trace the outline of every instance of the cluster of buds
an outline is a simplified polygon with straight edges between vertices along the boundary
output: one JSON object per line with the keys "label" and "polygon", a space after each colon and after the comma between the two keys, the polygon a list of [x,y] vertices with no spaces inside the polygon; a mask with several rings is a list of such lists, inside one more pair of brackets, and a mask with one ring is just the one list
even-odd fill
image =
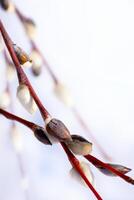
{"label": "cluster of buds", "polygon": [[13,47],[15,52],[20,64],[27,67],[31,67],[32,69],[32,73],[36,76],[40,75],[42,67],[42,58],[38,51],[35,49],[33,49],[30,55],[30,56],[21,48],[15,44],[13,44]]}
{"label": "cluster of buds", "polygon": [[29,91],[29,88],[24,84],[20,84],[17,89],[17,96],[19,100],[22,105],[30,114],[34,114],[36,112],[37,108],[37,106],[34,100]]}
{"label": "cluster of buds", "polygon": [[3,9],[9,12],[14,12],[15,11],[15,7],[13,3],[9,0],[0,0],[0,4]]}
{"label": "cluster of buds", "polygon": [[[92,143],[89,142],[84,138],[78,135],[71,135],[69,131],[65,125],[60,120],[52,118],[41,102],[36,94],[22,68],[21,68],[20,72],[17,67],[22,67],[18,65],[18,59],[21,65],[29,61],[26,55],[24,57],[24,52],[18,47],[14,45],[14,50],[12,47],[12,43],[7,34],[1,21],[0,26],[1,31],[4,36],[4,39],[9,51],[12,56],[14,63],[18,73],[18,79],[19,75],[25,78],[25,85],[22,79],[19,79],[20,84],[17,90],[17,96],[23,106],[31,113],[35,112],[38,104],[39,109],[46,124],[46,131],[40,127],[35,126],[32,122],[29,122],[19,117],[0,109],[2,114],[6,117],[10,119],[15,120],[23,124],[33,130],[35,137],[40,141],[45,144],[51,145],[51,142],[47,136],[50,135],[58,139],[66,153],[73,167],[71,174],[74,170],[74,167],[76,171],[73,173],[79,172],[79,174],[97,198],[99,200],[103,200],[92,185],[93,183],[93,178],[92,173],[89,166],[85,163],[79,161],[73,154],[81,155],[88,160],[103,173],[109,175],[113,175],[113,173],[120,177],[129,183],[134,184],[134,180],[131,177],[124,175],[131,170],[130,169],[120,165],[110,164],[104,163],[91,155],[90,154],[92,150]],[[16,145],[18,140],[16,136],[14,140],[13,138],[15,148],[19,150],[16,150],[19,152],[21,148]],[[60,92],[61,96],[69,97],[68,96],[64,89]],[[35,104],[34,98],[37,102]],[[68,104],[71,105],[73,104]],[[47,130],[47,134],[46,133]]]}
{"label": "cluster of buds", "polygon": [[53,118],[51,119],[47,119],[46,122],[46,130],[49,135],[54,137],[60,141],[61,142],[65,142],[68,147],[74,154],[79,155],[86,155],[91,153],[92,149],[92,143],[91,143],[83,137],[78,135],[71,135],[69,131],[65,125],[64,124],[64,123],[57,119]]}

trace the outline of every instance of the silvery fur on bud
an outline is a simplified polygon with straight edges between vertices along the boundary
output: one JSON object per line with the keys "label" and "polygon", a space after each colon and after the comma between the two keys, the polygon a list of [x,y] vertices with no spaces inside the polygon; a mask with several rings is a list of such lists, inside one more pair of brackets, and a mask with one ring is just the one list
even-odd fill
{"label": "silvery fur on bud", "polygon": [[69,131],[63,123],[64,122],[62,122],[59,120],[54,118],[50,120],[46,125],[46,129],[48,133],[49,134],[53,136],[58,139],[60,140],[58,141],[71,141],[72,139]]}
{"label": "silvery fur on bud", "polygon": [[91,143],[84,138],[84,137],[77,135],[71,135],[72,139],[72,141],[66,142],[66,144],[68,147],[74,154],[79,155],[86,155],[91,153],[92,149],[92,143]]}
{"label": "silvery fur on bud", "polygon": [[36,127],[34,130],[34,134],[37,139],[41,142],[48,145],[52,145],[52,144],[48,137],[47,136],[45,129],[44,129],[41,127]]}
{"label": "silvery fur on bud", "polygon": [[[83,161],[81,162],[80,163],[81,169],[82,169],[85,175],[89,181],[93,186],[94,182],[94,177],[89,165],[89,164]],[[70,173],[71,177],[75,179],[77,181],[85,186],[88,186],[86,184],[79,174],[74,167],[70,170]]]}

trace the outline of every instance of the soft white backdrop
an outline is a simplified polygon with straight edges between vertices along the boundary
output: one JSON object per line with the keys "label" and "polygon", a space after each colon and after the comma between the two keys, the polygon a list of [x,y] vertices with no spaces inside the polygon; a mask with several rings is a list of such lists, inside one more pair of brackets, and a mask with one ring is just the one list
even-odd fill
{"label": "soft white backdrop", "polygon": [[[33,17],[38,26],[38,32],[37,43],[60,80],[64,82],[69,88],[75,100],[77,106],[94,134],[103,146],[109,155],[114,158],[114,162],[122,164],[134,169],[134,158],[133,154],[134,148],[134,0],[115,0],[111,1],[101,0],[48,0],[16,1],[17,6],[27,15]],[[23,158],[26,171],[29,177],[29,199],[36,200],[82,200],[95,199],[91,192],[87,188],[83,187],[69,177],[69,171],[71,167],[66,156],[59,145],[55,145],[51,147],[44,146],[32,137],[29,130],[20,125],[23,136],[24,144]],[[21,200],[25,199],[19,183],[20,177],[16,159],[10,141],[8,133],[10,124],[7,120],[2,117],[0,119],[1,134],[0,141],[0,200]],[[44,69],[42,75],[38,78],[33,78],[27,69],[27,73],[37,92],[51,114],[55,117],[63,120],[73,133],[78,133],[87,137],[86,133],[82,130],[70,111],[61,103],[56,98],[53,93],[53,84],[47,71]],[[95,176],[95,186],[105,200],[134,200],[134,187],[117,178],[107,177],[99,173],[96,169],[92,168]],[[15,15],[6,14],[0,9],[0,16],[6,26],[8,31],[16,43],[29,51],[29,46],[23,29]],[[15,103],[15,113],[39,123],[43,125],[39,112],[33,118],[23,109],[17,101]],[[1,77],[0,92],[4,87],[4,63],[0,58],[0,71]],[[14,98],[17,85],[17,81],[12,84]],[[101,159],[101,156],[95,147],[93,153]],[[134,171],[129,174],[134,177]]]}

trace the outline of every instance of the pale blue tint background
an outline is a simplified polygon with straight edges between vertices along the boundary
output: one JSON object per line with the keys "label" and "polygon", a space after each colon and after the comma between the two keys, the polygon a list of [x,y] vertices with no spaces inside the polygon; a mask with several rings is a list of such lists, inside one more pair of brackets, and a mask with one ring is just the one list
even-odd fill
{"label": "pale blue tint background", "polygon": [[[15,0],[16,4],[25,14],[34,18],[38,26],[38,32],[37,43],[55,72],[60,79],[69,87],[78,107],[93,133],[104,147],[108,154],[114,158],[114,162],[122,164],[134,169],[134,158],[133,154],[134,150],[134,0],[115,0],[111,1],[101,0],[47,0],[19,1]],[[33,138],[28,129],[20,125],[19,126],[22,132],[24,145],[23,158],[25,169],[29,177],[29,200],[82,200],[95,199],[90,190],[80,185],[69,177],[69,171],[71,167],[66,156],[59,145],[53,145],[52,147],[44,146]],[[8,135],[10,126],[10,122],[0,116],[0,127],[1,131],[0,138],[0,200],[25,200],[23,192],[20,186],[20,175],[15,155]],[[53,116],[64,121],[72,133],[78,133],[85,136],[90,139],[77,122],[70,111],[61,103],[57,100],[53,93],[53,83],[45,68],[40,78],[34,79],[27,69],[27,74],[44,104]],[[96,169],[92,167],[95,178],[95,186],[105,200],[134,200],[134,187],[117,178],[107,177],[99,173]],[[19,22],[13,14],[6,14],[0,9],[0,16],[13,39],[18,44],[29,51],[29,45],[23,29]],[[43,125],[39,112],[32,118],[21,106],[15,99],[15,113],[28,119],[33,120]],[[0,71],[1,77],[0,92],[4,87],[4,63],[0,58]],[[14,98],[16,93],[17,81],[12,84]],[[94,146],[93,154],[101,158],[101,156]],[[129,174],[134,178],[134,171]]]}

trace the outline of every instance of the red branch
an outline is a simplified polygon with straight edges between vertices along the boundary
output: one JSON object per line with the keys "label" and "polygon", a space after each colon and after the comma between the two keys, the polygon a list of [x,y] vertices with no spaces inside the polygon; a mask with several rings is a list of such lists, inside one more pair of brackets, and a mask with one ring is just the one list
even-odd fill
{"label": "red branch", "polygon": [[20,65],[20,64],[15,52],[14,51],[13,47],[13,43],[4,27],[2,22],[0,19],[0,30],[1,32],[6,45],[11,56],[13,61],[16,68],[17,73],[19,82],[20,83],[26,84],[29,89],[29,90],[37,105],[44,120],[50,116],[49,112],[47,111],[41,102],[33,88],[27,77],[25,73]]}
{"label": "red branch", "polygon": [[80,162],[79,161],[72,153],[68,148],[65,143],[61,142],[61,144],[68,157],[69,160],[72,165],[80,175],[91,190],[94,194],[98,200],[102,200],[102,199],[101,197],[89,181],[85,175],[80,165]]}
{"label": "red branch", "polygon": [[[73,107],[72,110],[73,113],[80,124],[85,131],[86,132],[88,133],[92,141],[96,146],[100,152],[106,160],[111,160],[111,158],[105,151],[94,136],[89,129],[87,125],[84,121],[81,116],[78,112],[78,110],[75,110],[77,109]],[[45,58],[42,53],[37,46],[34,41],[29,38],[29,39],[32,49],[37,51],[41,57],[44,65],[48,71],[55,85],[59,83],[60,82],[59,80],[54,73],[51,67]],[[16,6],[15,9],[16,14],[20,20],[23,25],[24,29],[25,29],[24,21],[25,22],[26,22],[28,18],[24,15],[22,13]]]}
{"label": "red branch", "polygon": [[112,167],[108,164],[103,162],[95,157],[89,154],[90,155],[83,156],[96,167],[99,165],[100,166],[101,166],[106,169],[110,171],[120,177],[127,182],[133,185],[134,185],[134,179],[133,179],[130,177],[126,175],[121,173],[121,172],[116,169]]}
{"label": "red branch", "polygon": [[[15,53],[12,44],[13,46],[13,43],[5,29],[0,19],[0,30],[2,34],[4,40],[10,54],[14,63],[18,76],[19,82],[22,83],[26,84],[29,89],[30,92],[32,96],[37,104],[38,108],[39,108],[41,113],[44,120],[48,117],[51,116],[42,104],[40,100],[36,94],[26,75],[20,65],[17,57]],[[79,162],[66,146],[64,143],[61,143],[61,144],[65,151],[68,156],[68,157],[70,161],[78,172],[89,187],[94,194],[98,200],[102,200],[102,199],[98,193],[96,191],[87,178],[80,166]],[[22,118],[21,121],[20,118],[16,116],[15,119],[18,120],[19,120],[19,122],[22,122]],[[7,118],[7,116],[10,117],[7,114],[7,112],[4,113]],[[12,116],[13,118],[13,115],[11,113],[10,118]],[[1,111],[3,112],[2,108]]]}
{"label": "red branch", "polygon": [[37,125],[32,122],[26,120],[22,118],[20,118],[20,117],[6,111],[2,109],[0,109],[0,114],[1,114],[7,118],[13,120],[14,120],[26,126],[32,130],[34,130],[34,128],[38,126],[39,125]]}

